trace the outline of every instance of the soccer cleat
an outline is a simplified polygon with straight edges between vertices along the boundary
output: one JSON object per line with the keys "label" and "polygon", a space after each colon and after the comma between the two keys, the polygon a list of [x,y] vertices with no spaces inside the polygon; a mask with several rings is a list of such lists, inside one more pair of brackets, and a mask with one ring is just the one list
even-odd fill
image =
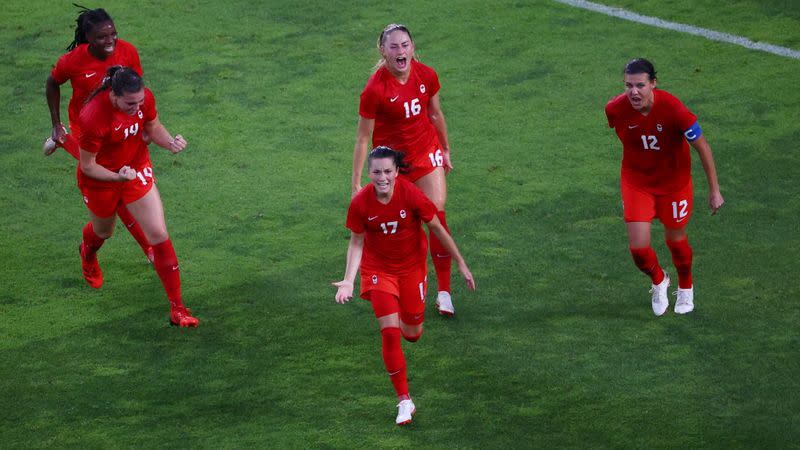
{"label": "soccer cleat", "polygon": [[53,137],[49,137],[44,141],[42,149],[44,156],[49,156],[53,154],[57,148],[57,144],[56,143],[52,138]]}
{"label": "soccer cleat", "polygon": [[397,405],[398,411],[396,422],[397,425],[404,425],[408,424],[412,422],[412,417],[416,411],[415,406],[412,400],[408,399],[407,400],[403,400]]}
{"label": "soccer cleat", "polygon": [[667,291],[670,284],[670,279],[666,272],[664,274],[664,278],[661,283],[657,285],[653,284],[649,292],[652,293],[652,308],[655,315],[658,316],[662,316],[669,306],[668,295]]}
{"label": "soccer cleat", "polygon": [[155,258],[155,256],[154,251],[152,246],[149,246],[145,251],[146,256],[150,264],[154,264]]}
{"label": "soccer cleat", "polygon": [[437,297],[436,306],[440,315],[448,316],[449,317],[454,315],[454,308],[451,296],[449,292],[443,291],[439,291]]}
{"label": "soccer cleat", "polygon": [[198,327],[199,324],[199,320],[191,315],[191,311],[187,308],[183,306],[172,306],[170,314],[170,324],[174,326],[185,327]]}
{"label": "soccer cleat", "polygon": [[694,310],[693,297],[693,287],[687,289],[683,289],[679,288],[677,292],[677,300],[674,309],[675,313],[680,314],[685,314],[690,312]]}
{"label": "soccer cleat", "polygon": [[103,285],[103,275],[96,256],[90,261],[85,258],[85,247],[82,242],[79,247],[79,252],[81,259],[82,270],[83,276],[87,283],[93,288],[98,289]]}

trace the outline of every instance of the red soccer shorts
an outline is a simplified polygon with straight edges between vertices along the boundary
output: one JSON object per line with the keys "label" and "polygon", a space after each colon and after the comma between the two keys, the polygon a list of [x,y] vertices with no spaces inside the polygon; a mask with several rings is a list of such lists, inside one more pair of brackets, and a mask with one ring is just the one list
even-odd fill
{"label": "red soccer shorts", "polygon": [[114,185],[109,187],[104,186],[102,187],[89,183],[81,183],[79,178],[79,187],[83,196],[84,201],[88,209],[95,215],[102,218],[110,217],[116,214],[116,210],[120,203],[127,205],[138,200],[148,193],[152,188],[155,182],[151,167],[147,167],[137,172],[137,177],[133,180],[114,183]]}
{"label": "red soccer shorts", "polygon": [[435,141],[432,146],[424,151],[412,155],[407,153],[404,160],[409,167],[402,170],[401,174],[413,183],[424,176],[432,172],[439,167],[444,167],[443,152],[438,141]]}
{"label": "red soccer shorts", "polygon": [[625,222],[651,222],[656,216],[666,228],[675,229],[680,229],[686,226],[691,216],[693,208],[693,190],[691,181],[681,190],[665,195],[653,195],[622,180],[621,189]]}
{"label": "red soccer shorts", "polygon": [[427,290],[427,265],[423,265],[423,267],[408,274],[399,276],[376,271],[361,271],[361,290],[360,297],[370,301],[370,291],[377,290],[393,295],[399,300],[400,315],[404,323],[415,324],[421,323],[424,317],[425,303],[425,297]]}

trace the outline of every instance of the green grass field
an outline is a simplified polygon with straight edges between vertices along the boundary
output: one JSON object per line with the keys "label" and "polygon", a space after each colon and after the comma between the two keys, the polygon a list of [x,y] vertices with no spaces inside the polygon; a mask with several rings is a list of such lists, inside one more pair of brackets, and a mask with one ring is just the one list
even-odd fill
{"label": "green grass field", "polygon": [[[549,1],[366,2],[108,1],[102,4],[114,18],[121,37],[138,46],[147,82],[157,97],[161,122],[190,141],[186,151],[174,157],[158,147],[151,150],[173,242],[181,262],[185,300],[202,322],[197,330],[169,328],[164,291],[132,238],[121,227],[99,254],[107,283],[97,292],[83,282],[76,248],[88,217],[75,184],[75,162],[64,151],[44,159],[39,149],[50,128],[43,87],[51,66],[71,40],[76,11],[69,2],[11,0],[0,13],[0,208],[0,447],[376,448],[381,447],[654,447],[797,448],[800,441],[799,284],[795,268],[800,255],[800,155],[800,61],[612,18]],[[417,415],[412,427],[394,427],[395,399],[381,360],[378,326],[366,301],[336,306],[330,282],[342,277],[348,233],[344,226],[359,94],[377,57],[374,42],[384,25],[397,20],[412,29],[420,58],[439,72],[455,167],[449,178],[448,220],[477,281],[479,291],[471,293],[455,278],[456,318],[441,320],[430,304],[425,336],[415,345],[404,344]],[[689,231],[695,254],[695,313],[655,318],[650,310],[647,278],[635,269],[627,249],[617,187],[621,146],[606,124],[602,106],[622,89],[621,68],[634,55],[653,59],[663,88],[675,93],[697,114],[714,152],[726,205],[716,217],[708,215],[705,177],[695,154],[695,212]],[[636,12],[800,49],[800,5],[793,1],[620,1],[607,2]],[[664,267],[675,276],[658,224],[652,241]]]}

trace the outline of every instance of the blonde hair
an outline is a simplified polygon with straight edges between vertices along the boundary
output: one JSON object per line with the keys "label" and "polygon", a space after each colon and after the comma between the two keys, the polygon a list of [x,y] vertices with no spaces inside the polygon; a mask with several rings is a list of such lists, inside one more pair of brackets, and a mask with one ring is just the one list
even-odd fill
{"label": "blonde hair", "polygon": [[[378,71],[378,70],[386,65],[386,61],[381,52],[381,49],[387,37],[392,33],[399,30],[404,32],[408,35],[413,45],[414,41],[410,32],[405,25],[395,23],[391,23],[383,29],[378,39],[377,44],[378,51],[381,55],[380,59],[376,63],[373,68],[373,73]],[[421,61],[415,51],[413,59],[417,61]]]}

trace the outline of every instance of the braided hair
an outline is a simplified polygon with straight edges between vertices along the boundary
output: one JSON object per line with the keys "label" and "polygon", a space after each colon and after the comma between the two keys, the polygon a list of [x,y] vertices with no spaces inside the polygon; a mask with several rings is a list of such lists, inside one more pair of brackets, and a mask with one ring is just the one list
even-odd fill
{"label": "braided hair", "polygon": [[79,45],[84,43],[88,43],[87,34],[101,24],[108,22],[114,23],[109,14],[103,8],[89,9],[83,6],[74,3],[72,4],[82,10],[79,14],[76,20],[76,25],[74,39],[67,48],[66,51],[71,51]]}

